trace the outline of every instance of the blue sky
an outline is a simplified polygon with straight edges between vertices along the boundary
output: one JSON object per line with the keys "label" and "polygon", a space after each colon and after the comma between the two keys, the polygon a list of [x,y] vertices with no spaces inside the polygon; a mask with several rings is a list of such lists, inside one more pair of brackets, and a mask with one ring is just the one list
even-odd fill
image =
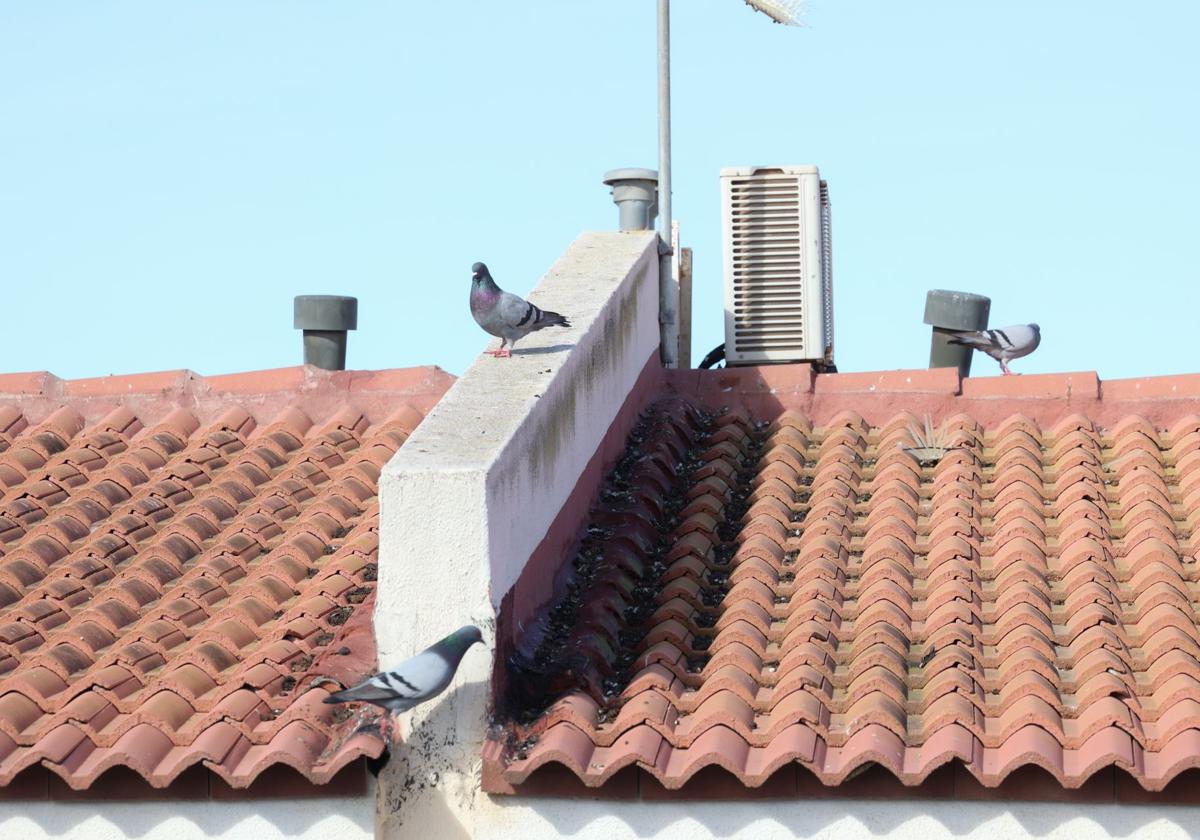
{"label": "blue sky", "polygon": [[[349,293],[360,297],[360,329],[351,337],[350,367],[380,368],[432,363],[460,373],[485,344],[466,310],[470,264],[484,259],[505,288],[526,293],[581,230],[615,228],[616,210],[600,177],[611,167],[656,165],[654,2],[643,0],[422,3],[274,0],[78,2],[42,1],[0,4],[0,277],[5,305],[0,371],[47,369],[66,378],[184,367],[211,374],[295,364],[301,343],[291,327],[291,297],[300,293]],[[722,340],[718,171],[723,165],[816,163],[829,183],[833,202],[837,360],[842,371],[918,367],[927,363],[928,328],[921,323],[925,290],[950,287],[991,295],[993,326],[1036,320],[1043,328],[1043,347],[1013,368],[1029,372],[1096,369],[1105,378],[1200,371],[1196,350],[1200,120],[1196,106],[1200,4],[1187,0],[1148,3],[811,0],[806,28],[779,27],[736,0],[675,0],[673,25],[675,215],[695,256],[696,357]]]}

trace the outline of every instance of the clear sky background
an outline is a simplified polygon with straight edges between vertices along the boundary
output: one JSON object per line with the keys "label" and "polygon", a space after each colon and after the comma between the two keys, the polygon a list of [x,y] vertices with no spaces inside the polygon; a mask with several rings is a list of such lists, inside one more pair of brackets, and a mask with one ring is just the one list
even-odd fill
{"label": "clear sky background", "polygon": [[[66,378],[184,367],[211,374],[296,364],[301,343],[290,322],[293,294],[350,293],[360,298],[360,329],[351,338],[349,365],[362,369],[434,363],[459,374],[486,343],[466,309],[470,264],[485,259],[501,286],[525,294],[582,229],[615,229],[617,213],[600,178],[610,167],[656,166],[655,17],[653,0],[419,3],[276,0],[0,2],[0,371],[47,369]],[[675,214],[694,253],[696,358],[723,339],[718,171],[722,166],[815,163],[829,182],[833,204],[836,356],[842,371],[925,366],[929,328],[921,323],[925,290],[948,287],[990,295],[993,326],[1037,320],[1043,347],[1013,367],[1028,372],[1096,369],[1106,378],[1199,371],[1200,159],[1200,4],[1194,0],[965,2],[961,0],[811,0],[806,28],[779,27],[736,0],[675,0],[673,18]],[[995,372],[990,360],[978,358],[976,373]]]}

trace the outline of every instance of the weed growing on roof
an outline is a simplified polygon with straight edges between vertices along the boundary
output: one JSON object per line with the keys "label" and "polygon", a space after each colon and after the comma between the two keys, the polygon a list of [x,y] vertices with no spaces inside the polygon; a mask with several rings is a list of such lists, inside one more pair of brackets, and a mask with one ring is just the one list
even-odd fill
{"label": "weed growing on roof", "polygon": [[930,467],[935,465],[949,452],[963,447],[950,445],[950,434],[944,429],[935,429],[930,415],[927,413],[924,418],[924,428],[922,429],[913,424],[909,424],[909,432],[913,445],[909,447],[901,445],[903,449],[914,457],[921,467]]}

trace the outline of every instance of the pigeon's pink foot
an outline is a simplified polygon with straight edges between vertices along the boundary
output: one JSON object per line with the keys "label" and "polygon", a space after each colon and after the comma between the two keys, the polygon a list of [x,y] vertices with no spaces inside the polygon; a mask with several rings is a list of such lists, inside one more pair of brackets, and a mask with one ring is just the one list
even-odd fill
{"label": "pigeon's pink foot", "polygon": [[498,358],[511,358],[512,354],[510,350],[506,349],[497,350],[494,355]]}
{"label": "pigeon's pink foot", "polygon": [[487,355],[495,357],[501,354],[502,350],[485,350],[482,355]]}
{"label": "pigeon's pink foot", "polygon": [[397,739],[397,729],[393,715],[389,714],[380,721],[380,734],[386,744],[394,748],[398,746]]}

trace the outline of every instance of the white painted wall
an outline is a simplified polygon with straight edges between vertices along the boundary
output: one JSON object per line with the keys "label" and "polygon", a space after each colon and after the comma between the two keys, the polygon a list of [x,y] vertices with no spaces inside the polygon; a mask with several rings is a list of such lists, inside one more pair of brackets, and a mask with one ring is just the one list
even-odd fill
{"label": "white painted wall", "polygon": [[1011,838],[1041,838],[1045,840],[1085,840],[1116,837],[1150,840],[1179,840],[1200,836],[1200,809],[1189,806],[1169,806],[933,801],[868,801],[864,800],[648,803],[494,797],[485,804],[477,821],[479,840],[568,838],[575,840],[630,840],[647,837],[656,840],[781,840],[795,838],[926,840],[955,837],[1000,840]]}
{"label": "white painted wall", "polygon": [[88,803],[44,801],[0,803],[0,840],[126,840],[299,840],[368,840],[375,836],[376,799],[373,790],[362,796],[253,801],[174,801]]}
{"label": "white painted wall", "polygon": [[[523,339],[513,359],[479,358],[434,408],[385,469],[381,478],[381,541],[375,624],[382,663],[395,662],[420,650],[431,641],[470,621],[482,626],[490,650],[496,610],[562,506],[658,344],[657,236],[652,232],[583,234],[572,244],[529,297],[535,304],[570,317],[571,329],[547,329]],[[381,836],[445,840],[473,836],[478,829],[480,764],[491,665],[488,651],[478,647],[467,653],[454,685],[443,696],[403,717],[400,730],[405,739],[380,779]]]}

